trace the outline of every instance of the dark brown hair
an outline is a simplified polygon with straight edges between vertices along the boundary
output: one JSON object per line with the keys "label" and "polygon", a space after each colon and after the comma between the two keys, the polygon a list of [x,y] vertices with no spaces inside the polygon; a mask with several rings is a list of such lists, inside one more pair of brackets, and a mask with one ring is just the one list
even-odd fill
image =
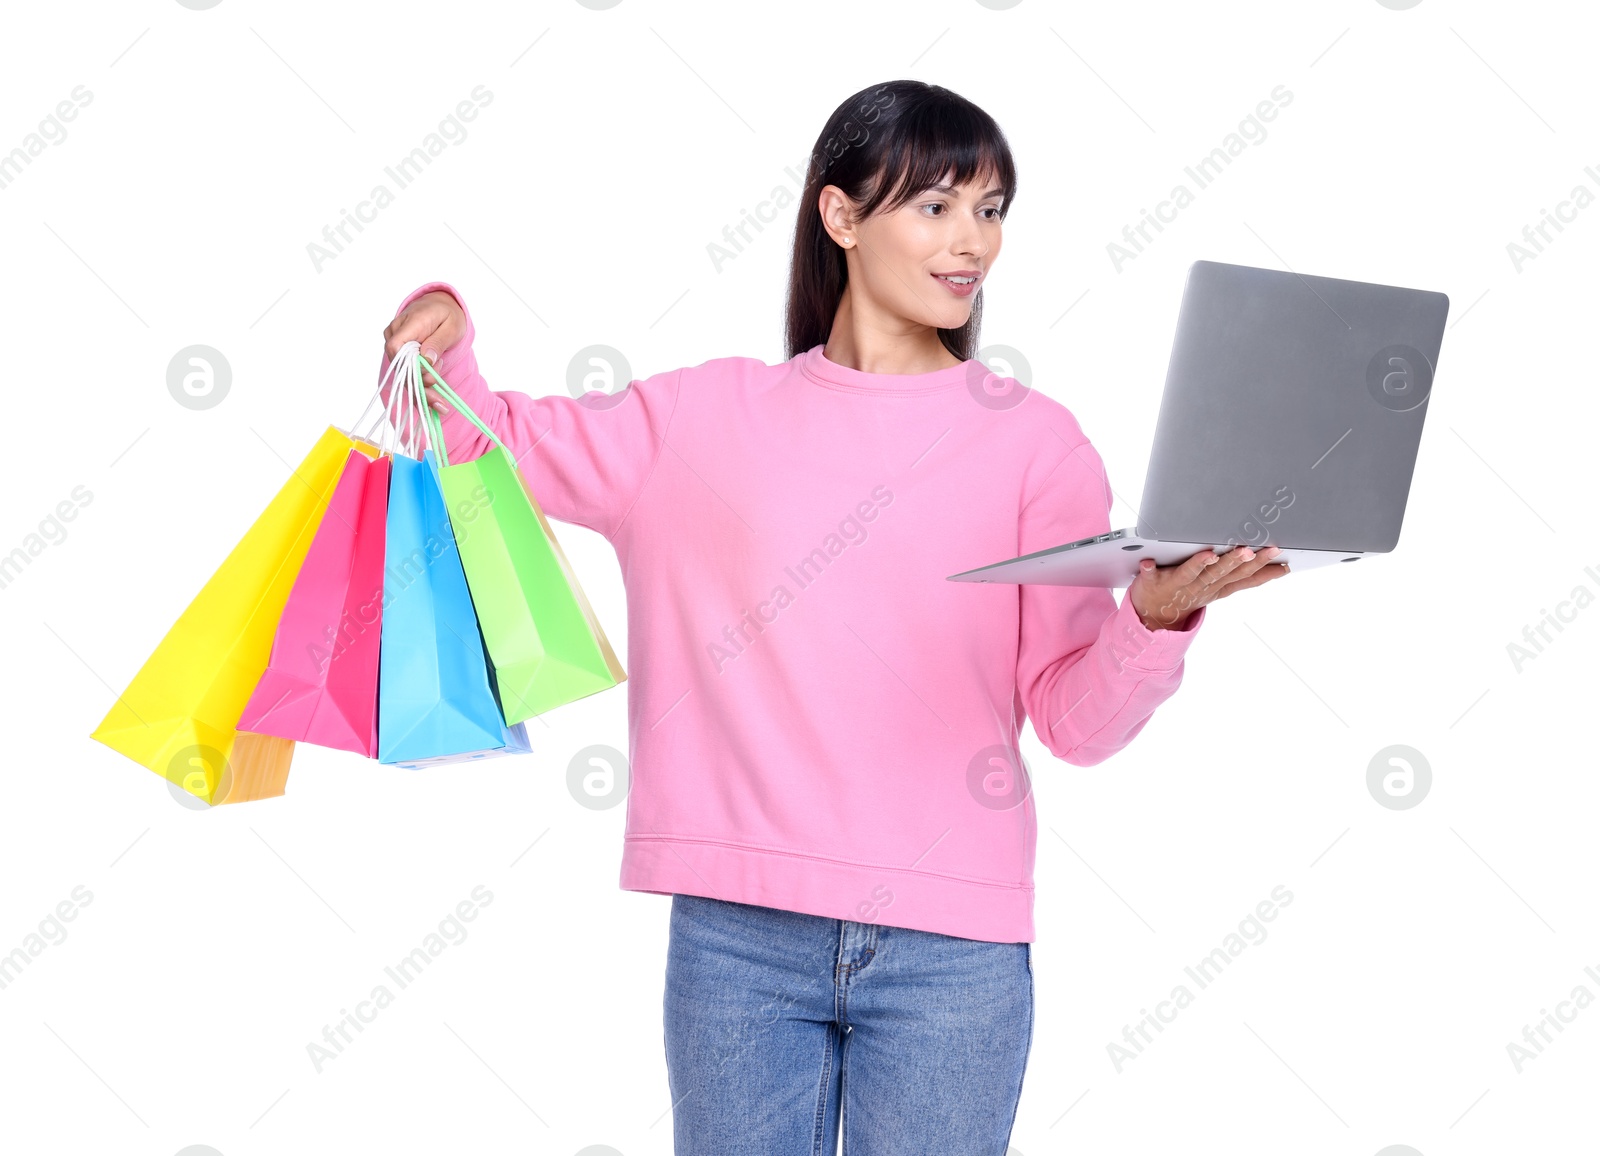
{"label": "dark brown hair", "polygon": [[[850,197],[863,217],[880,210],[890,213],[952,174],[956,186],[981,174],[995,173],[1004,195],[999,211],[1003,221],[1015,197],[1016,171],[1009,145],[995,120],[976,105],[943,87],[913,80],[897,80],[863,89],[839,104],[824,126],[810,157],[795,230],[786,307],[786,359],[827,341],[847,280],[846,254],[825,231],[818,206],[820,190],[831,183]],[[942,345],[963,361],[974,357],[981,323],[982,293],[980,288],[966,324],[956,329],[938,329]]]}

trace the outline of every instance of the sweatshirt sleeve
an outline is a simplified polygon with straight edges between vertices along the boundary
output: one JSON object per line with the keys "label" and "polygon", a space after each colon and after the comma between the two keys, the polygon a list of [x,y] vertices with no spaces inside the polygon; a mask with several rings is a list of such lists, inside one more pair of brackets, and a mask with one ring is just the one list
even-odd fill
{"label": "sweatshirt sleeve", "polygon": [[[466,333],[458,343],[439,353],[438,368],[443,379],[508,448],[547,517],[593,529],[610,539],[617,533],[656,466],[675,409],[682,370],[677,369],[632,382],[614,394],[594,392],[579,400],[562,392],[538,398],[516,391],[491,391],[479,371],[473,348],[475,329],[462,295],[450,284],[434,281],[415,290],[402,301],[397,313],[425,293],[442,289],[456,298],[466,317]],[[492,443],[465,416],[453,411],[440,415],[446,451],[451,463],[473,460],[492,448]]]}
{"label": "sweatshirt sleeve", "polygon": [[[1128,745],[1181,682],[1184,656],[1204,619],[1206,607],[1197,608],[1178,628],[1152,631],[1144,627],[1126,593],[1119,605],[1108,588],[1021,584],[1017,678],[1018,693],[1042,743],[1057,757],[1078,766],[1096,765]],[[1031,553],[1108,531],[1112,494],[1100,456],[1087,440],[1065,455],[1021,510],[1019,554]]]}

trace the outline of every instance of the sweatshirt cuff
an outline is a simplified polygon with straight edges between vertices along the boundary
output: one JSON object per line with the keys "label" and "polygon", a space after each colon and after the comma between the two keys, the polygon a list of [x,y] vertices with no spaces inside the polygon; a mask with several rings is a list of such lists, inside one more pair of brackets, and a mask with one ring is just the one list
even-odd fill
{"label": "sweatshirt cuff", "polygon": [[1110,624],[1114,636],[1125,639],[1129,646],[1124,648],[1123,664],[1143,672],[1160,673],[1172,671],[1180,665],[1187,650],[1194,640],[1205,618],[1207,607],[1203,606],[1191,612],[1187,619],[1177,624],[1181,629],[1168,628],[1153,631],[1144,626],[1129,597],[1125,594]]}

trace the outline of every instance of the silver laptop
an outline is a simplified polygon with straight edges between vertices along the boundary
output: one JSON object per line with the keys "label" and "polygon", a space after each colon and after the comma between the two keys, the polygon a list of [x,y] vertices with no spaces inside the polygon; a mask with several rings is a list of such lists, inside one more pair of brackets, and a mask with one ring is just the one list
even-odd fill
{"label": "silver laptop", "polygon": [[1136,525],[948,576],[955,581],[1127,587],[1136,576],[1139,558],[1152,557],[1161,566],[1175,565],[1200,550],[1278,546],[1292,573],[1393,550],[1398,540],[1449,305],[1443,293],[1197,260],[1188,273]]}

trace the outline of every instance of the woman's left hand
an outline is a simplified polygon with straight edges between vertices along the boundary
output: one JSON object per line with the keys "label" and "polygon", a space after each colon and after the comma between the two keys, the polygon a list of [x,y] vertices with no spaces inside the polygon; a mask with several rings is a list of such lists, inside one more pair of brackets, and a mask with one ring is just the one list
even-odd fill
{"label": "woman's left hand", "polygon": [[1140,560],[1140,569],[1127,593],[1144,626],[1150,630],[1171,629],[1200,607],[1240,590],[1256,587],[1288,573],[1287,563],[1272,563],[1279,550],[1272,546],[1258,552],[1247,546],[1240,546],[1220,556],[1208,548],[1173,566],[1159,567],[1149,558]]}

